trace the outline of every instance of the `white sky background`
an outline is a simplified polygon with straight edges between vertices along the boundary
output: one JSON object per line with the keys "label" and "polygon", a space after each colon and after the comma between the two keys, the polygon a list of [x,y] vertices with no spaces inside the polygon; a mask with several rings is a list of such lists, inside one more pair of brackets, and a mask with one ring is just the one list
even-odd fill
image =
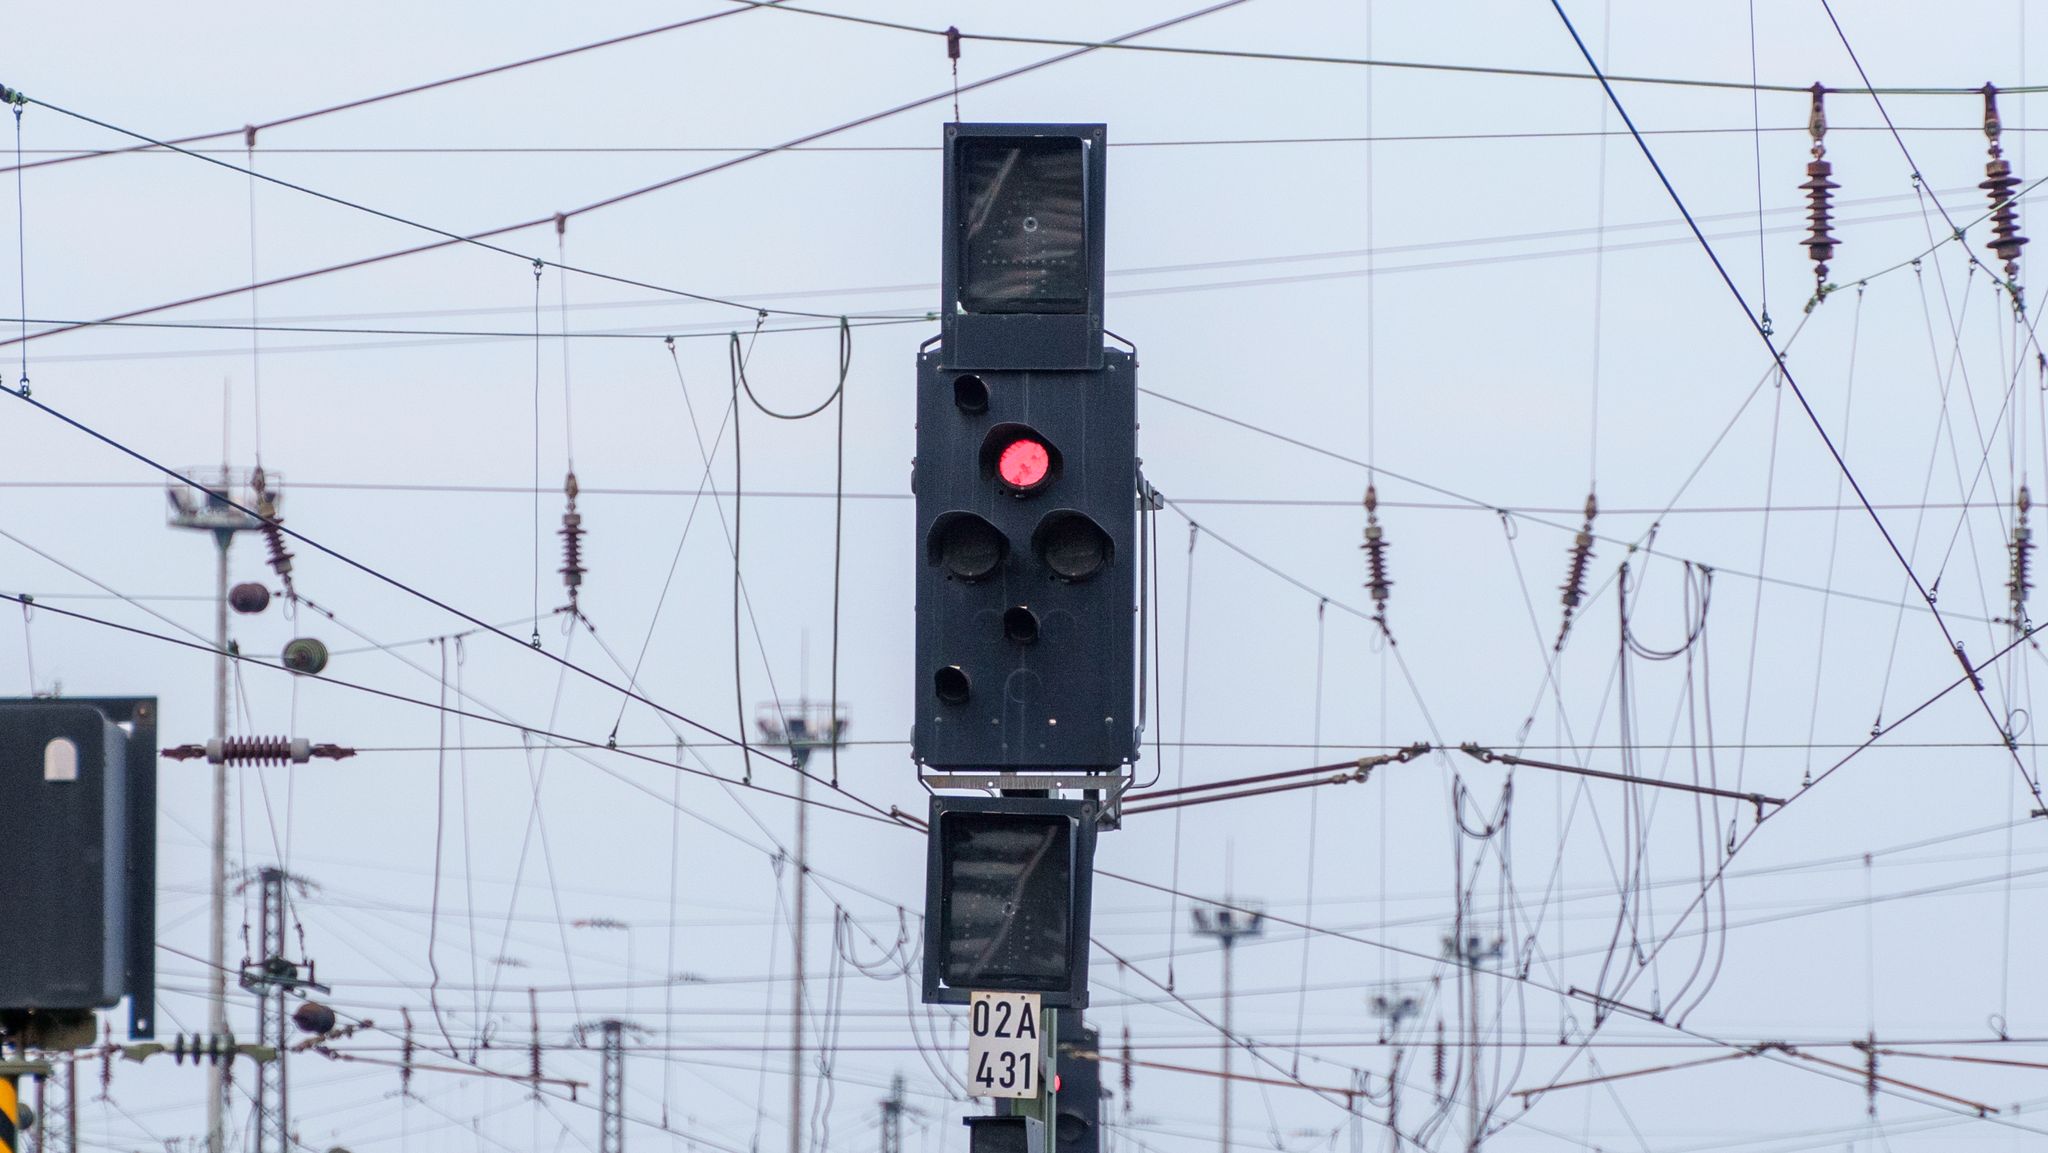
{"label": "white sky background", "polygon": [[[1960,668],[1865,513],[1833,508],[1841,476],[1764,350],[1628,138],[1594,137],[1264,144],[1270,138],[1593,132],[1621,126],[1592,83],[1105,51],[962,96],[963,118],[1108,123],[1110,326],[1140,346],[1142,386],[1378,466],[1404,677],[1363,618],[1361,469],[1142,395],[1146,474],[1209,532],[1162,513],[1162,696],[1139,775],[1189,783],[1314,764],[1413,741],[1460,742],[1679,780],[1707,773],[1779,797],[1954,680]],[[1399,1116],[1410,1137],[1434,1115],[1429,1041],[1462,1028],[1452,971],[1435,962],[1464,876],[1476,933],[1502,934],[1532,983],[1480,979],[1484,1088],[1499,1150],[2025,1149],[2048,1131],[2038,1070],[1887,1056],[1880,1072],[2002,1110],[1985,1122],[1906,1089],[1867,1108],[1860,1076],[1759,1057],[1547,1094],[1525,1113],[1510,1091],[1723,1053],[1700,1039],[1801,1041],[1850,1066],[1866,1033],[1931,1052],[2047,1061],[2044,1017],[2034,805],[1983,706],[1955,692],[1769,820],[1735,859],[1704,942],[1697,913],[1640,974],[1628,942],[1669,934],[1745,809],[1522,770],[1501,832],[1469,837],[1500,812],[1505,774],[1454,752],[1379,771],[1371,782],[1139,818],[1102,839],[1098,866],[1198,894],[1232,893],[1403,953],[1277,926],[1239,952],[1237,1026],[1273,1062],[1237,1070],[1333,1087],[1370,1073],[1364,1147],[1389,1147],[1375,992],[1414,992],[1427,1010],[1405,1027]],[[786,1137],[787,804],[607,753],[523,752],[507,729],[438,723],[431,710],[246,667],[233,729],[363,746],[356,760],[240,776],[235,864],[288,863],[321,886],[294,908],[337,1010],[378,1023],[340,1048],[395,1060],[401,1007],[433,1045],[428,938],[460,1058],[522,1073],[533,985],[548,1046],[607,1014],[645,1027],[627,1070],[633,1148],[780,1149]],[[264,333],[254,362],[244,333],[98,328],[30,344],[34,398],[167,465],[219,461],[226,385],[230,460],[283,472],[291,528],[523,638],[533,609],[534,341]],[[1953,243],[1800,315],[1814,287],[1801,226],[1807,97],[1744,91],[1623,85],[1632,115],[1650,143],[1754,307],[1760,148],[1768,306],[1794,374],[1872,500],[1887,524],[1973,658],[2001,648],[2013,487],[2044,482],[2044,394],[2005,301]],[[260,134],[260,171],[463,233],[565,210],[720,160],[767,145],[947,88],[942,39],[765,10]],[[655,701],[728,734],[734,730],[730,432],[713,465],[722,503],[690,501],[730,394],[724,336],[753,315],[588,279],[541,279],[544,331],[674,333],[689,405],[658,339],[540,344],[541,610],[559,605],[559,483],[572,448],[589,532],[584,610]],[[711,3],[570,8],[38,6],[9,13],[0,79],[45,102],[156,137],[228,129],[720,9]],[[569,222],[567,262],[663,286],[830,314],[923,313],[937,295],[940,103],[832,138],[832,149],[771,156]],[[932,1070],[960,1065],[965,1036],[831,953],[836,902],[863,965],[918,922],[923,839],[823,810],[813,813],[813,1041],[837,1042],[815,1148],[868,1150],[890,1076],[909,1079],[914,1149],[963,1148],[962,1103]],[[25,179],[27,316],[95,318],[248,282],[251,190],[241,174],[162,153],[31,169]],[[856,328],[847,391],[839,689],[854,718],[841,783],[880,807],[924,808],[908,757],[913,352],[935,324]],[[160,475],[23,404],[0,404],[0,529],[208,636],[211,548],[164,526]],[[831,414],[792,425],[744,409],[742,711],[829,686],[835,443]],[[311,1149],[594,1149],[596,1054],[549,1049],[546,1072],[593,1082],[578,1103],[531,1103],[518,1085],[421,1071],[403,1102],[395,1069],[295,1059],[294,1126]],[[1149,43],[1579,71],[1583,64],[1548,3],[1375,7],[1256,0],[1151,37]],[[1183,900],[1101,879],[1095,956],[1094,1023],[1145,1061],[1214,1068],[1220,973]],[[523,258],[453,248],[262,292],[266,323],[530,332],[535,281]],[[167,745],[208,735],[211,658],[43,611],[0,647],[0,686],[79,695],[157,693]],[[1836,13],[1877,85],[2021,86],[2030,76],[2019,4],[1840,5]],[[1830,98],[1842,285],[1913,258],[1946,231],[1866,97]],[[1567,5],[1613,72],[1738,80],[1751,73],[1747,5]],[[499,637],[448,645],[449,682],[519,721],[602,742],[621,713],[618,697]],[[266,278],[425,243],[427,234],[274,186],[256,186],[255,267]],[[161,1058],[88,1084],[82,1119],[91,1148],[185,1148],[202,1131],[201,1075]],[[161,942],[204,955],[206,768],[163,764]],[[922,26],[1089,40],[1184,12],[1170,3],[986,5],[829,5]],[[1983,211],[1980,99],[1887,97],[1918,166],[1960,224]],[[378,643],[451,635],[468,626],[309,547],[297,547],[297,588]],[[1141,1067],[1128,1104],[1109,1066],[1118,1149],[1202,1149],[1215,1141],[1215,1079]],[[1821,7],[1758,5],[1755,69],[1767,83],[1857,82]],[[1352,1149],[1347,1113],[1299,1088],[1246,1084],[1236,1094],[1239,1146]],[[1681,558],[1715,569],[1705,633],[1686,661],[1628,660],[1630,756],[1620,752],[1615,572],[1627,558],[1641,643],[1675,648],[1686,629]],[[749,374],[766,404],[807,409],[833,387],[834,335],[761,335]],[[142,628],[170,628],[15,543],[0,542],[0,588]],[[1554,692],[1544,674],[1577,509],[1596,471],[1602,539]],[[442,649],[338,654],[334,677],[436,700]],[[1718,977],[1681,1032],[1620,1014],[1579,1054],[1592,1009],[1553,990],[1604,987],[1643,1009],[1691,1005],[1699,959]],[[2031,644],[1985,671],[1985,696],[2034,768]],[[361,649],[342,624],[273,609],[233,623],[243,651],[273,655],[294,632]],[[204,1029],[203,967],[163,954],[161,1032]],[[124,138],[31,105],[26,150],[117,147]],[[1061,51],[969,41],[963,83]],[[668,759],[674,737],[651,709],[627,707],[617,739]],[[598,645],[548,619],[548,650],[616,678]],[[2006,96],[2007,154],[2029,180],[2028,99]],[[1317,752],[1318,598],[1245,561],[1224,539],[1327,596]],[[154,318],[246,324],[246,296]],[[1463,1103],[1425,1133],[1430,1148],[1462,1148]],[[736,779],[741,757],[705,738],[691,756]],[[241,540],[235,578],[269,580],[257,540]],[[498,243],[555,259],[544,227]],[[432,926],[438,778],[442,835],[439,930]]]}

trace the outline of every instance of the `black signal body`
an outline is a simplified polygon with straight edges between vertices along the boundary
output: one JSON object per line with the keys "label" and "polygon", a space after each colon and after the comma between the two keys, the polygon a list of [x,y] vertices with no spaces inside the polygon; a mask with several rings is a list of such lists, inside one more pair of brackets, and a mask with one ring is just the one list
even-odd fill
{"label": "black signal body", "polygon": [[0,808],[6,852],[0,869],[0,1037],[31,1043],[39,1031],[55,1037],[82,1024],[86,1039],[94,1036],[92,1011],[129,997],[129,1036],[153,1037],[155,960],[157,703],[154,698],[121,697],[0,699]]}
{"label": "black signal body", "polygon": [[950,769],[1114,770],[1136,758],[1135,684],[1137,591],[1135,357],[1121,350],[1101,350],[1102,367],[1090,370],[962,369],[943,345],[920,356],[917,442],[916,707],[911,754],[919,764]]}
{"label": "black signal body", "polygon": [[1057,1029],[1058,1053],[1055,1067],[1059,1085],[1057,1103],[1058,1118],[1055,1139],[1060,1153],[1099,1153],[1102,1144],[1099,1131],[1104,1093],[1101,1080],[1100,1031],[1085,1026],[1079,1009],[1060,1009]]}

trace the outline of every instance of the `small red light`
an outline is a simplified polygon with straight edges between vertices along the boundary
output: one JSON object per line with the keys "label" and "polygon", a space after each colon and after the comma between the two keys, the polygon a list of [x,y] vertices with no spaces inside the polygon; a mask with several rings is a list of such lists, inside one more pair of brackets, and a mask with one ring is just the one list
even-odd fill
{"label": "small red light", "polygon": [[1056,1073],[1053,1082],[1053,1092],[1056,1094],[1060,1092],[1062,1087],[1062,1077]]}
{"label": "small red light", "polygon": [[1036,439],[1019,438],[1006,445],[1000,452],[997,463],[998,475],[1005,484],[1016,490],[1030,490],[1044,483],[1050,471],[1050,456],[1046,445]]}

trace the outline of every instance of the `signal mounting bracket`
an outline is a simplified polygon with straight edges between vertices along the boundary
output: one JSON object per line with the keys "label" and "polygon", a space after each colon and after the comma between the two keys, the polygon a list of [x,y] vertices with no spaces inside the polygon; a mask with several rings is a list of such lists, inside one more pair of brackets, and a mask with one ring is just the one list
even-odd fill
{"label": "signal mounting bracket", "polygon": [[1099,794],[1100,806],[1097,822],[1101,828],[1120,829],[1121,800],[1131,780],[1123,773],[1032,773],[996,772],[992,773],[956,773],[924,774],[919,778],[926,787],[937,790],[983,790],[999,795],[1021,792],[1045,792],[1056,794],[1062,790],[1081,791]]}

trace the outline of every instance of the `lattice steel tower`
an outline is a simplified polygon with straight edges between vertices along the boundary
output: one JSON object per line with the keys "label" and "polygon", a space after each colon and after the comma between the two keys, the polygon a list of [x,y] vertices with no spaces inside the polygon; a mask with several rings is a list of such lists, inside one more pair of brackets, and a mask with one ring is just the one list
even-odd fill
{"label": "lattice steel tower", "polygon": [[600,1023],[602,1034],[601,1109],[599,1153],[623,1153],[623,1065],[622,1022],[616,1019],[606,1019]]}

